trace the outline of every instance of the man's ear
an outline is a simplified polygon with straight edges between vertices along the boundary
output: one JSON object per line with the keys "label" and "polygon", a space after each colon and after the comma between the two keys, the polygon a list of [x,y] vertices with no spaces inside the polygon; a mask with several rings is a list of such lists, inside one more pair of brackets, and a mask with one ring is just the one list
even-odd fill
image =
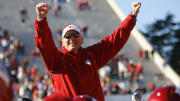
{"label": "man's ear", "polygon": [[61,45],[62,45],[62,39],[61,37],[58,41],[58,44]]}

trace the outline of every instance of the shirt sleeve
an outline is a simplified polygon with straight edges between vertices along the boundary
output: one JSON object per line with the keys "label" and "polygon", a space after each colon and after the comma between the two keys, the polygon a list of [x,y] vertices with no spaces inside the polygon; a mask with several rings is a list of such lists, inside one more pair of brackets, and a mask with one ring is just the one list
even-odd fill
{"label": "shirt sleeve", "polygon": [[51,32],[47,21],[45,17],[42,21],[37,21],[37,20],[36,18],[34,26],[35,28],[35,44],[38,48],[43,59],[47,68],[50,73],[55,73],[53,72],[57,71],[57,68],[56,68],[59,61],[62,57],[63,56],[63,52],[62,54],[55,45],[54,41],[53,40]]}
{"label": "shirt sleeve", "polygon": [[124,46],[128,39],[130,35],[130,33],[134,27],[136,23],[136,19],[135,19],[130,15],[127,16],[127,17],[114,32],[110,35],[102,39],[101,42],[98,43],[94,45],[88,47],[87,50],[89,52],[93,53],[95,57],[97,65],[97,69],[99,69],[103,66],[118,53],[123,46]]}

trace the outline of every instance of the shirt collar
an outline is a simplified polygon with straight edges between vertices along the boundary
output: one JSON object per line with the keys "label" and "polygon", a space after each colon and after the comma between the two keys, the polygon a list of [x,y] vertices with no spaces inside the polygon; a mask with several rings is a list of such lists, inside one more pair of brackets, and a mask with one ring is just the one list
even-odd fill
{"label": "shirt collar", "polygon": [[62,52],[68,54],[72,56],[77,56],[80,52],[82,49],[82,47],[80,47],[77,55],[76,55],[72,52],[68,51],[63,45],[62,47]]}

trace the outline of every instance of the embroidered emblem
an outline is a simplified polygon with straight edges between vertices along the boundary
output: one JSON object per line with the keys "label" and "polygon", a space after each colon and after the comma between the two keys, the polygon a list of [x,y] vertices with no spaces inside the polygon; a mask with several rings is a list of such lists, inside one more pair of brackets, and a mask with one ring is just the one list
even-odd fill
{"label": "embroidered emblem", "polygon": [[85,62],[87,65],[91,65],[91,64],[90,60],[86,60]]}
{"label": "embroidered emblem", "polygon": [[73,28],[73,26],[71,25],[67,26],[70,28]]}

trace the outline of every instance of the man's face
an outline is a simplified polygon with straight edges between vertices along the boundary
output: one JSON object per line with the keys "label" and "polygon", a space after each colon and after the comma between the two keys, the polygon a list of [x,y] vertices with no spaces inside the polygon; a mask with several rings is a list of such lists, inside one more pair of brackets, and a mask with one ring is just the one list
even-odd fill
{"label": "man's face", "polygon": [[67,32],[66,33],[62,39],[62,44],[68,51],[77,52],[77,51],[81,46],[81,45],[83,42],[83,37],[81,36],[82,35],[77,32],[78,31],[73,30],[71,30]]}

